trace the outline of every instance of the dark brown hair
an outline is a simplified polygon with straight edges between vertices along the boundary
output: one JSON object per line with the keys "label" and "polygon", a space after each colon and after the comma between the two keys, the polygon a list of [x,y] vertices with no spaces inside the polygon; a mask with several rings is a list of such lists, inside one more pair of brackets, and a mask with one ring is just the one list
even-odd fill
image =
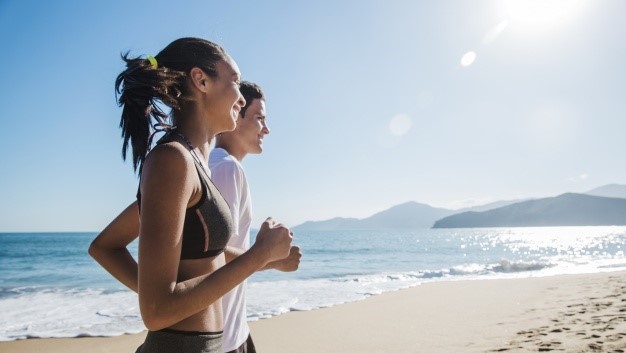
{"label": "dark brown hair", "polygon": [[123,141],[122,154],[125,161],[129,144],[132,148],[133,164],[134,170],[141,172],[141,168],[146,155],[150,147],[150,137],[154,129],[153,124],[167,124],[168,115],[159,106],[160,102],[171,108],[172,118],[178,119],[185,114],[193,103],[188,92],[188,77],[192,68],[198,67],[211,77],[217,77],[217,62],[225,59],[227,54],[222,47],[207,40],[196,38],[181,38],[172,42],[154,57],[158,63],[155,69],[149,60],[139,57],[130,58],[128,52],[121,56],[126,64],[126,69],[118,75],[115,84],[116,96],[119,106],[123,108],[120,123]]}
{"label": "dark brown hair", "polygon": [[260,99],[264,100],[265,98],[264,94],[260,86],[254,83],[247,81],[242,81],[239,89],[244,98],[247,104],[241,109],[240,113],[242,117],[245,117],[245,113],[247,109],[254,99]]}

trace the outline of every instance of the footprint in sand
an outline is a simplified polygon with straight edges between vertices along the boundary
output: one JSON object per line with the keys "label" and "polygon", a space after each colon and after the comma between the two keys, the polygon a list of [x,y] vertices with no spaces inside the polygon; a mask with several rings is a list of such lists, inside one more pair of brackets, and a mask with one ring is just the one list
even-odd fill
{"label": "footprint in sand", "polygon": [[609,342],[615,342],[620,340],[623,338],[619,335],[607,335],[606,337],[606,341]]}
{"label": "footprint in sand", "polygon": [[602,345],[597,343],[590,343],[588,346],[591,350],[596,351],[601,351],[602,349]]}

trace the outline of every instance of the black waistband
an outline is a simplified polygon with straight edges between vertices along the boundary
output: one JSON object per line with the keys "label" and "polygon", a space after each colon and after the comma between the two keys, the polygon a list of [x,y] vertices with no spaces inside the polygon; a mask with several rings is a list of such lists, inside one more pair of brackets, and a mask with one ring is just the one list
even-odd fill
{"label": "black waistband", "polygon": [[223,331],[212,332],[192,331],[185,331],[166,328],[154,332],[162,332],[178,334],[185,335],[193,336],[208,335],[219,335],[223,334]]}

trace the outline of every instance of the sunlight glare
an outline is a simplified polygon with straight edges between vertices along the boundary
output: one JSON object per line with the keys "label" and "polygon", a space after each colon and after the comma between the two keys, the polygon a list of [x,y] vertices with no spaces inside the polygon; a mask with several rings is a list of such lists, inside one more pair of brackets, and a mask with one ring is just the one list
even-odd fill
{"label": "sunlight glare", "polygon": [[493,42],[508,26],[509,24],[509,20],[505,20],[500,23],[488,31],[483,38],[483,44],[489,44]]}
{"label": "sunlight glare", "polygon": [[503,14],[515,27],[530,31],[540,31],[557,25],[574,16],[579,13],[584,4],[584,0],[508,0],[500,2]]}

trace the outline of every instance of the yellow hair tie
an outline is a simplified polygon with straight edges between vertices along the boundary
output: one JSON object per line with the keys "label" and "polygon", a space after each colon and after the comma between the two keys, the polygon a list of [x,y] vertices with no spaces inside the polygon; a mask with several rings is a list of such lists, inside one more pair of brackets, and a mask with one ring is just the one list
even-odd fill
{"label": "yellow hair tie", "polygon": [[157,59],[152,56],[148,56],[147,59],[150,62],[153,69],[157,69],[158,67]]}

